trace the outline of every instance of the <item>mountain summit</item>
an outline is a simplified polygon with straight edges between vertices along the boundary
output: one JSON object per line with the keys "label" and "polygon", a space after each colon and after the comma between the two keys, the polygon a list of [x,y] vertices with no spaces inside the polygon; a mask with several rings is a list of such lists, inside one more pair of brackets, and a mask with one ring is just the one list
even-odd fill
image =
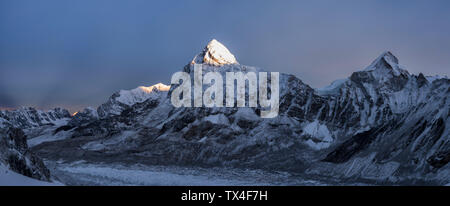
{"label": "mountain summit", "polygon": [[238,64],[237,60],[236,59],[232,53],[221,43],[215,39],[212,39],[207,45],[201,53],[195,56],[191,63],[194,64],[210,64],[216,66],[220,66],[228,64]]}
{"label": "mountain summit", "polygon": [[389,51],[385,51],[366,68],[366,71],[383,70],[390,72],[393,72],[394,75],[397,76],[401,74],[408,74],[408,72],[400,67],[398,58],[392,54],[393,53]]}
{"label": "mountain summit", "polygon": [[148,87],[144,86],[140,86],[134,89],[130,90],[121,90],[115,93],[111,96],[107,102],[99,106],[98,111],[98,116],[102,117],[110,115],[117,115],[126,109],[137,103],[141,103],[150,99],[156,99],[166,95],[170,88],[170,86],[162,84],[163,83],[159,83]]}

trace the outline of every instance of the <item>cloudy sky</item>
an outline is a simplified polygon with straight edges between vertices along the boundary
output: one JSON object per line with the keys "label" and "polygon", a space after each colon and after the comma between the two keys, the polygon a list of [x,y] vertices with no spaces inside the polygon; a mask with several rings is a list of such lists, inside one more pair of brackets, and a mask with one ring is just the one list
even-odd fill
{"label": "cloudy sky", "polygon": [[131,89],[141,85],[148,86],[159,82],[168,83],[172,74],[179,70],[214,37],[227,46],[241,64],[256,66],[269,70],[294,74],[313,87],[323,87],[334,80],[347,77],[353,72],[362,69],[384,51],[391,50],[411,73],[437,74],[450,76],[450,1],[381,0],[360,0],[271,1],[213,0],[191,1],[154,1],[140,0],[124,1],[102,0],[40,0],[1,0],[0,5],[0,107],[34,106],[43,109],[60,106],[74,111],[87,106],[97,106],[106,100],[112,93],[121,89]]}

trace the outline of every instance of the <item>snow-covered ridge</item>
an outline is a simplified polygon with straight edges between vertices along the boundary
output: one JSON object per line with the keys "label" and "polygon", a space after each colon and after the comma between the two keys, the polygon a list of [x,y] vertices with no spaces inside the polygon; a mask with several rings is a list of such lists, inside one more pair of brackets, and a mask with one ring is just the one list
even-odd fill
{"label": "snow-covered ridge", "polygon": [[339,79],[334,81],[329,85],[322,88],[320,88],[316,89],[319,95],[324,95],[335,94],[339,93],[339,89],[348,81],[348,78],[344,78],[346,79]]}
{"label": "snow-covered ridge", "polygon": [[400,67],[398,58],[393,55],[391,51],[385,51],[367,67],[364,71],[376,71],[380,74],[378,75],[386,76],[386,72],[392,72],[395,76],[399,76],[401,74],[408,74],[408,72]]}
{"label": "snow-covered ridge", "polygon": [[45,112],[40,110],[37,110],[31,107],[22,107],[18,109],[12,110],[0,111],[0,128],[7,125],[21,128],[25,128],[38,127],[44,125],[62,125],[66,123],[70,119],[71,115],[67,110],[59,108],[52,109]]}
{"label": "snow-covered ridge", "polygon": [[98,117],[102,118],[107,116],[114,115],[120,115],[122,111],[136,104],[144,102],[150,99],[155,100],[160,98],[167,94],[170,89],[170,86],[162,84],[163,83],[159,83],[152,86],[147,87],[141,86],[131,90],[121,90],[113,94],[106,103],[103,104],[98,107],[97,110]]}
{"label": "snow-covered ridge", "polygon": [[[391,78],[396,77],[402,74],[406,76],[410,76],[409,75],[408,71],[401,66],[397,57],[393,55],[391,51],[385,51],[378,57],[367,67],[363,70],[354,72],[352,76],[356,74],[364,74],[360,77],[365,78],[366,74],[368,74],[376,80],[377,82],[382,83],[389,81]],[[344,86],[347,81],[353,80],[351,76],[350,78],[340,79],[334,81],[329,85],[322,88],[317,88],[316,91],[319,95],[329,95],[338,94],[340,89]],[[361,76],[357,75],[355,76]]]}
{"label": "snow-covered ridge", "polygon": [[170,86],[162,84],[163,83],[159,83],[152,86],[147,87],[143,86],[140,86],[134,89],[130,90],[120,90],[119,95],[116,99],[117,101],[130,106],[137,103],[140,103],[154,96],[155,94],[154,92],[164,91],[168,91],[170,90]]}
{"label": "snow-covered ridge", "polygon": [[431,83],[436,80],[443,79],[447,79],[449,78],[445,75],[443,76],[439,75],[435,75],[433,76],[426,76],[424,77],[428,80],[427,81]]}
{"label": "snow-covered ridge", "polygon": [[212,65],[216,66],[220,66],[228,64],[238,64],[238,63],[235,57],[225,46],[215,39],[214,39],[212,40],[211,40],[200,54],[196,55],[192,61],[192,64],[203,64],[203,63]]}

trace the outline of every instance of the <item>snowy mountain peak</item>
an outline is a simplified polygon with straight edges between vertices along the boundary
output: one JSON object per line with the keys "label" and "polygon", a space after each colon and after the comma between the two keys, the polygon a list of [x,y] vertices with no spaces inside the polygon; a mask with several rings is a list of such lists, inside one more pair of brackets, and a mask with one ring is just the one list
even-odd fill
{"label": "snowy mountain peak", "polygon": [[408,75],[409,73],[405,70],[400,67],[398,58],[389,51],[385,51],[377,58],[371,63],[371,65],[366,68],[365,71],[380,71],[384,73],[383,71],[390,73],[391,73],[396,76],[403,74]]}
{"label": "snowy mountain peak", "polygon": [[138,89],[146,93],[150,93],[154,91],[168,91],[170,90],[170,86],[162,84],[163,83],[159,83],[149,87],[141,86],[136,89]]}
{"label": "snowy mountain peak", "polygon": [[169,91],[170,87],[170,86],[162,84],[163,83],[159,83],[152,86],[147,87],[145,86],[140,86],[134,89],[130,90],[122,90],[119,92],[119,96],[115,99],[120,102],[128,105],[132,105],[136,103],[142,102],[153,96],[153,92],[168,91]]}
{"label": "snowy mountain peak", "polygon": [[216,66],[220,66],[228,64],[238,64],[238,63],[234,55],[221,43],[215,39],[212,39],[207,45],[201,53],[195,56],[191,63],[194,64],[210,64]]}
{"label": "snowy mountain peak", "polygon": [[164,96],[170,90],[170,86],[162,84],[163,83],[159,83],[152,86],[147,87],[145,86],[141,86],[131,90],[121,90],[113,94],[106,103],[103,104],[98,107],[97,112],[99,117],[105,117],[111,115],[119,115],[125,109],[138,103],[141,103],[150,99],[157,99]]}
{"label": "snowy mountain peak", "polygon": [[393,52],[388,51],[384,51],[386,52],[383,52],[381,56],[383,59],[391,64],[398,64],[399,62],[398,58],[391,53]]}
{"label": "snowy mountain peak", "polygon": [[379,57],[373,61],[371,65],[367,68],[368,70],[372,69],[385,68],[394,69],[398,67],[399,62],[397,57],[393,55],[390,51],[384,51]]}

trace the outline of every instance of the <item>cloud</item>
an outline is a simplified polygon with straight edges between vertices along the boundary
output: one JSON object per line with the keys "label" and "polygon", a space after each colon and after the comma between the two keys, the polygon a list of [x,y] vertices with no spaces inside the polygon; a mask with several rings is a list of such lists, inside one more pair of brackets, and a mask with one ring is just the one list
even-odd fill
{"label": "cloud", "polygon": [[2,91],[0,91],[0,108],[13,108],[18,106],[13,97],[7,94]]}

